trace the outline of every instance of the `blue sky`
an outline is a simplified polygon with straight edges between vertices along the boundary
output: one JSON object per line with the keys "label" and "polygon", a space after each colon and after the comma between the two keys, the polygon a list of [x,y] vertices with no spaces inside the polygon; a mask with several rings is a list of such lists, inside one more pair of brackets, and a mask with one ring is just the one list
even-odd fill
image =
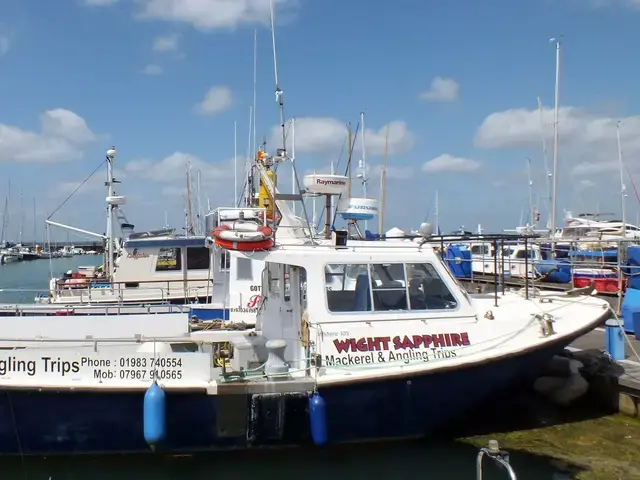
{"label": "blue sky", "polygon": [[[388,200],[385,227],[413,228],[433,212],[435,190],[439,191],[441,224],[444,230],[478,225],[491,230],[516,227],[523,209],[528,211],[527,156],[531,159],[535,194],[544,221],[548,211],[541,136],[544,131],[551,166],[555,51],[548,38],[563,34],[559,129],[558,219],[565,209],[620,212],[620,179],[617,164],[616,125],[619,121],[625,163],[634,178],[639,172],[640,93],[637,88],[637,65],[628,52],[640,43],[639,0],[582,0],[398,1],[278,0],[277,5],[278,65],[287,118],[296,117],[296,160],[300,174],[327,170],[331,160],[338,162],[348,122],[355,126],[364,110],[370,194],[377,195],[385,141],[385,125],[389,123]],[[35,197],[38,231],[45,214],[53,211],[98,165],[111,145],[118,147],[117,172],[129,201],[124,211],[138,229],[162,227],[166,210],[171,225],[183,225],[186,160],[201,171],[201,193],[214,205],[231,203],[233,196],[233,129],[237,121],[238,156],[246,156],[253,77],[253,31],[258,33],[257,138],[272,140],[278,119],[270,38],[268,0],[3,0],[0,7],[0,199],[6,195],[8,178],[12,182],[10,238],[17,235],[22,190],[25,240],[33,235],[32,203]],[[53,220],[100,232],[104,231],[104,169],[100,170],[53,216]],[[629,175],[625,177],[628,213],[634,223],[638,204]],[[536,97],[543,100],[542,130]],[[288,190],[288,172],[282,172],[281,185]]]}

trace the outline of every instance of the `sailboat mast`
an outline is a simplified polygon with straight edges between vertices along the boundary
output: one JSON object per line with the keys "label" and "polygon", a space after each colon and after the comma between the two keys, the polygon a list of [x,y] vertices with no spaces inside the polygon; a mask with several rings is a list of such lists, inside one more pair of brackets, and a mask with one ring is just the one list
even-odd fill
{"label": "sailboat mast", "polygon": [[439,218],[439,194],[438,190],[436,190],[435,195],[435,223],[435,227],[436,235],[440,235]]}
{"label": "sailboat mast", "polygon": [[234,206],[238,207],[238,193],[237,189],[238,185],[237,172],[237,123],[238,122],[234,121]]}
{"label": "sailboat mast", "polygon": [[37,229],[36,208],[36,199],[34,196],[33,201],[33,239],[34,247],[37,237]]}
{"label": "sailboat mast", "polygon": [[558,163],[558,151],[559,147],[558,128],[559,102],[559,91],[560,69],[560,57],[561,43],[559,39],[552,39],[556,45],[556,63],[555,86],[554,128],[554,141],[553,164],[553,182],[552,205],[552,226],[551,230],[552,238],[552,253],[555,252],[556,216],[557,208],[557,185]]}
{"label": "sailboat mast", "polygon": [[384,222],[384,218],[386,203],[386,179],[388,159],[388,145],[389,127],[389,123],[386,126],[385,140],[384,159],[383,169],[382,167],[380,182],[380,201],[379,224],[379,234],[382,235],[383,233]]}
{"label": "sailboat mast", "polygon": [[[294,165],[295,159],[295,117],[290,120],[291,124],[291,158],[292,168],[291,172],[292,178],[291,177],[292,185],[292,194],[300,193],[296,191],[296,177]],[[296,213],[296,204],[294,199],[291,206],[293,215],[297,214]]]}
{"label": "sailboat mast", "polygon": [[187,235],[193,235],[193,225],[192,212],[191,189],[191,180],[190,176],[191,170],[191,164],[189,161],[187,164],[186,180],[187,182],[187,206],[186,204],[187,212]]}
{"label": "sailboat mast", "polygon": [[21,245],[23,241],[24,217],[24,205],[23,192],[21,189],[20,194],[20,207],[19,228],[18,241]]}
{"label": "sailboat mast", "polygon": [[[549,170],[547,152],[547,148],[545,132],[545,127],[543,113],[542,101],[540,95],[537,98],[540,121],[540,130],[542,145],[543,158],[545,170],[547,190],[547,215],[550,216],[552,207],[552,186],[551,184],[553,175]],[[547,221],[547,227],[548,229],[550,219],[548,216]]]}
{"label": "sailboat mast", "polygon": [[[364,112],[361,112],[360,118],[361,124],[361,142],[362,158],[360,167],[362,178],[362,186],[363,194],[364,198],[367,198],[367,180],[366,157],[366,151],[365,142],[366,132],[365,127]],[[368,222],[366,219],[364,222],[365,227],[365,231],[368,230]]]}
{"label": "sailboat mast", "polygon": [[620,176],[621,188],[621,200],[622,226],[622,234],[625,239],[626,237],[626,197],[626,189],[624,181],[623,164],[623,157],[621,145],[620,134],[620,123],[619,120],[616,124],[616,134],[618,155]]}
{"label": "sailboat mast", "polygon": [[348,144],[348,153],[347,160],[348,158],[347,167],[347,175],[348,179],[347,184],[348,189],[347,192],[348,198],[351,198],[351,179],[352,175],[351,170],[352,148],[352,137],[351,126],[350,122],[347,126]]}
{"label": "sailboat mast", "polygon": [[533,184],[531,174],[531,159],[527,157],[527,171],[528,179],[529,201],[529,211],[530,221],[529,225],[531,226],[535,225],[535,214],[533,206]]}
{"label": "sailboat mast", "polygon": [[7,223],[8,207],[8,196],[5,197],[5,202],[3,214],[2,228],[0,232],[0,246],[4,245],[5,235],[5,231]]}

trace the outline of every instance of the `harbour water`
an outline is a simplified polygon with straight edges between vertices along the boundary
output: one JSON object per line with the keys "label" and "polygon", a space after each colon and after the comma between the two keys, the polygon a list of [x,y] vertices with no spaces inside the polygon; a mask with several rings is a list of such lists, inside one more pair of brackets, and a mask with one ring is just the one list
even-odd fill
{"label": "harbour water", "polygon": [[[325,449],[300,449],[268,450],[252,452],[223,452],[211,454],[176,456],[164,456],[160,454],[111,457],[91,457],[87,456],[38,458],[5,458],[0,461],[1,478],[23,478],[31,480],[128,479],[152,478],[156,480],[183,479],[212,479],[221,475],[225,478],[253,478],[280,477],[284,474],[299,475],[308,480],[332,478],[340,479],[353,477],[386,478],[413,478],[459,480],[475,479],[476,448],[463,443],[450,441],[440,442],[413,441],[362,445],[351,445]],[[38,292],[47,292],[50,275],[58,276],[66,271],[85,265],[98,265],[102,263],[102,256],[84,256],[14,263],[0,266],[0,302],[31,302]],[[560,476],[550,459],[519,452],[510,452],[512,464],[521,480],[534,480],[569,478]],[[484,480],[508,479],[506,472],[497,469],[487,462]]]}

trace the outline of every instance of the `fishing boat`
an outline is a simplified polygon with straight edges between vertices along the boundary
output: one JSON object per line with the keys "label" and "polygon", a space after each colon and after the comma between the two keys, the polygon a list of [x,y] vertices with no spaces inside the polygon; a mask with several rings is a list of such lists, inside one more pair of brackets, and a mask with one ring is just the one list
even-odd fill
{"label": "fishing boat", "polygon": [[[259,263],[236,265],[225,248],[210,249],[208,244],[212,239],[207,235],[178,235],[171,228],[142,232],[133,232],[134,225],[129,223],[119,208],[126,203],[126,196],[115,194],[114,185],[119,182],[113,177],[113,168],[116,152],[112,147],[106,154],[108,170],[107,193],[107,236],[48,220],[48,224],[105,240],[105,263],[99,267],[82,267],[50,280],[48,294],[38,295],[33,304],[0,303],[0,316],[51,315],[96,315],[108,313],[133,314],[148,312],[167,313],[178,311],[190,311],[189,304],[216,304],[215,313],[208,314],[212,318],[228,318],[230,310],[235,309],[245,312],[248,321],[255,322],[255,306],[248,306],[254,302],[263,265]],[[205,228],[210,234],[215,229],[221,233],[214,240],[229,247],[237,240],[245,240],[252,235],[265,239],[266,226],[255,223],[258,215],[267,218],[264,206],[258,209],[228,208],[223,210],[213,209],[204,218]],[[116,220],[120,220],[121,237],[115,237]],[[64,252],[72,253],[73,247],[65,247]],[[249,249],[256,246],[249,242]],[[236,240],[226,235],[235,235]]]}
{"label": "fishing boat", "polygon": [[[263,262],[255,325],[248,326],[232,311],[229,319],[202,329],[192,314],[100,316],[90,323],[78,316],[0,318],[0,406],[1,424],[11,426],[0,430],[0,454],[45,455],[56,453],[192,452],[207,450],[331,444],[424,436],[457,418],[501,387],[537,374],[550,358],[574,340],[600,324],[608,315],[608,303],[593,297],[519,292],[491,295],[469,295],[448,270],[429,243],[429,228],[421,228],[422,238],[374,242],[348,239],[346,231],[334,230],[320,239],[294,216],[268,175],[267,165],[258,164],[259,174],[269,194],[273,215],[265,222],[272,230],[273,246],[266,250],[248,252],[238,248],[226,249],[232,262]],[[336,192],[342,187],[321,182],[310,194]],[[212,235],[206,245],[213,250],[221,249]]]}

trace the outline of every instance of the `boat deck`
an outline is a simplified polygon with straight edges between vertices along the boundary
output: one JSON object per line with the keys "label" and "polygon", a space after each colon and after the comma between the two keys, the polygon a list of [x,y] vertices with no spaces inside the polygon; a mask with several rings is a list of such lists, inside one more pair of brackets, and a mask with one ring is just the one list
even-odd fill
{"label": "boat deck", "polygon": [[[480,274],[474,273],[471,279],[458,278],[467,288],[471,292],[475,290],[474,283],[476,284],[493,286],[496,282],[494,274]],[[542,282],[529,279],[528,284],[540,289],[563,292],[574,288],[572,284],[568,283],[562,283]],[[509,277],[505,277],[504,284],[507,287],[525,287],[525,278]],[[605,296],[609,298],[618,296],[617,292],[599,292],[599,295]],[[498,284],[503,280],[498,275]]]}

